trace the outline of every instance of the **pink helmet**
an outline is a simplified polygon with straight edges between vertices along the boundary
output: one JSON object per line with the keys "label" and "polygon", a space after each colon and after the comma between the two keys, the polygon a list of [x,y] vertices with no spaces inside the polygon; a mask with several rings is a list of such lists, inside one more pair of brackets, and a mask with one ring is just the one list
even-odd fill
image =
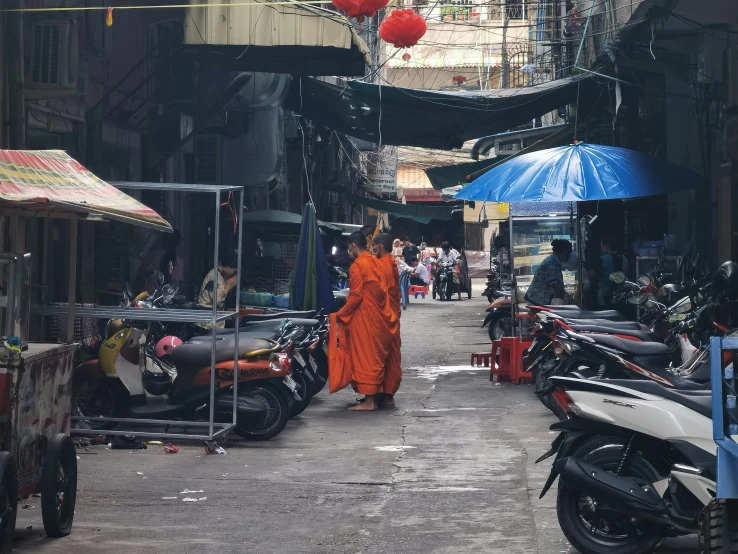
{"label": "pink helmet", "polygon": [[156,356],[160,358],[168,354],[170,354],[173,349],[182,344],[182,340],[175,336],[165,336],[157,342],[155,349]]}

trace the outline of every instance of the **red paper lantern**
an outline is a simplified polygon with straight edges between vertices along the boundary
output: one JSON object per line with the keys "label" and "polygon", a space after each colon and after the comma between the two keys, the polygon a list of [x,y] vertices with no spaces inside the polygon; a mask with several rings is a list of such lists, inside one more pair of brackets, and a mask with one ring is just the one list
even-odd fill
{"label": "red paper lantern", "polygon": [[377,11],[386,7],[390,0],[332,0],[333,5],[340,10],[345,12],[348,17],[356,18],[359,23],[363,21],[364,17],[371,17],[375,16]]}
{"label": "red paper lantern", "polygon": [[416,45],[420,39],[427,32],[427,25],[425,19],[411,9],[393,11],[381,24],[379,28],[379,34],[382,39],[398,48],[410,47]]}

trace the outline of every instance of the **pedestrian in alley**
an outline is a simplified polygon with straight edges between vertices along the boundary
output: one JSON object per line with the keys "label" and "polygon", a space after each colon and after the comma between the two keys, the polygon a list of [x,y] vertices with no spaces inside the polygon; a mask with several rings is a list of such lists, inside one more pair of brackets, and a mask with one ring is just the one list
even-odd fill
{"label": "pedestrian in alley", "polygon": [[428,286],[430,279],[430,275],[427,267],[419,262],[418,258],[412,258],[410,265],[413,269],[410,276],[410,284],[422,286]]}
{"label": "pedestrian in alley", "polygon": [[401,258],[403,255],[403,245],[402,241],[398,238],[397,238],[393,240],[392,256],[396,258]]}
{"label": "pedestrian in alley", "polygon": [[544,259],[536,270],[532,281],[525,295],[525,299],[529,304],[546,305],[555,303],[564,304],[568,296],[565,289],[563,274],[564,263],[568,261],[571,256],[573,248],[570,241],[563,239],[554,239],[551,244],[553,253]]}
{"label": "pedestrian in alley", "polygon": [[402,381],[401,358],[401,346],[400,323],[401,310],[399,279],[399,272],[396,260],[392,255],[392,240],[390,234],[380,233],[375,236],[374,243],[374,253],[379,260],[387,286],[387,292],[391,309],[391,315],[396,321],[397,329],[385,365],[385,374],[380,394],[379,407],[391,408],[395,406],[394,396],[397,392]]}
{"label": "pedestrian in alley", "polygon": [[351,384],[355,391],[365,397],[358,403],[348,409],[352,411],[375,411],[379,404],[378,399],[385,377],[385,366],[392,344],[399,329],[399,320],[393,319],[387,283],[379,260],[367,252],[367,238],[362,232],[354,232],[348,237],[349,253],[354,260],[349,272],[349,295],[343,308],[330,316],[329,367],[329,391],[333,393]]}
{"label": "pedestrian in alley", "polygon": [[418,258],[420,254],[420,249],[410,241],[406,241],[403,250],[403,255],[405,263],[410,267],[412,258]]}

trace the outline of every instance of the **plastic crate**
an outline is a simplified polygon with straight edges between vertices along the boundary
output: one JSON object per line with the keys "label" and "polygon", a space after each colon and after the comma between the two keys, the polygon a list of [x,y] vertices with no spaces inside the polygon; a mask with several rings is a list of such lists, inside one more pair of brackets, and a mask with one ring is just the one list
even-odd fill
{"label": "plastic crate", "polygon": [[274,301],[274,306],[282,308],[289,308],[289,295],[279,295],[273,297]]}
{"label": "plastic crate", "polygon": [[272,294],[264,293],[259,293],[243,291],[241,293],[241,297],[240,301],[242,305],[263,306],[269,306],[273,305],[274,300],[274,296]]}

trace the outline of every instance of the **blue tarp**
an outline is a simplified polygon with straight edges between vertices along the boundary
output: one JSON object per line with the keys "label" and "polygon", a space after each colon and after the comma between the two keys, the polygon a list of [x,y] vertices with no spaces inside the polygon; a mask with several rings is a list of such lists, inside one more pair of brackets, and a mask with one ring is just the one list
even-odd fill
{"label": "blue tarp", "polygon": [[540,202],[600,200],[660,195],[665,193],[694,188],[701,182],[701,177],[687,169],[639,152],[617,147],[580,143],[571,145],[552,148],[518,156],[503,163],[477,178],[455,195],[455,199],[481,201],[508,202]]}

